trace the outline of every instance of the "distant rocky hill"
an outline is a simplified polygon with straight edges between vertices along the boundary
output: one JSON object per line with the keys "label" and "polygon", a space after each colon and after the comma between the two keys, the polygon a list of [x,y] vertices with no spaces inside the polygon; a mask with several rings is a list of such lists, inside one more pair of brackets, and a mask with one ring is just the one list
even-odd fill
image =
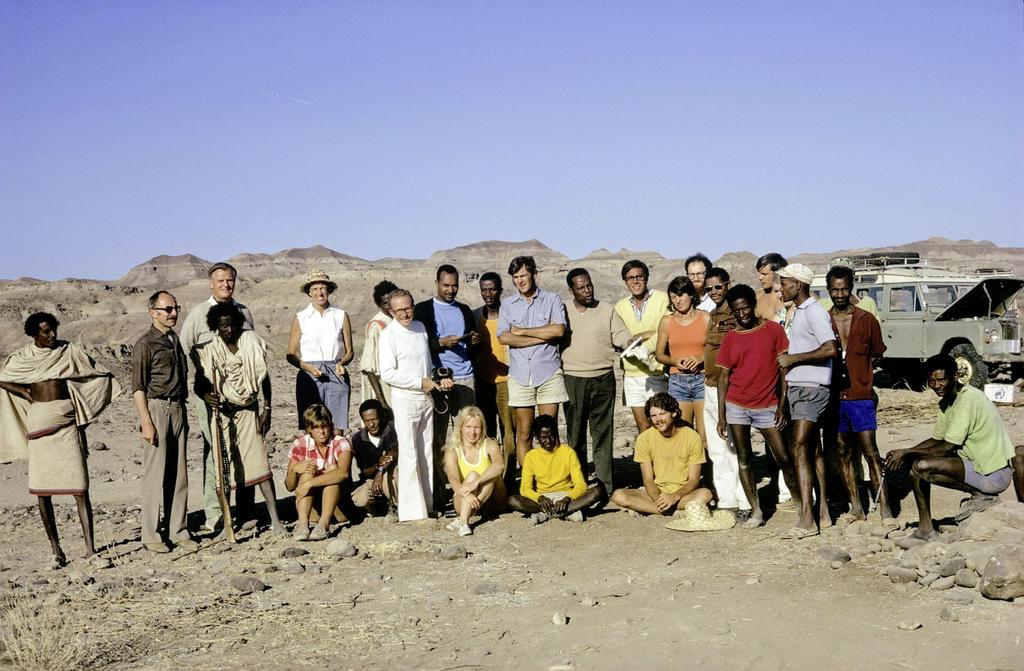
{"label": "distant rocky hill", "polygon": [[791,261],[805,263],[819,272],[826,270],[831,258],[872,253],[909,251],[919,253],[921,260],[927,260],[929,264],[954,270],[969,272],[984,268],[997,268],[1009,270],[1019,277],[1024,276],[1024,248],[1016,247],[1000,247],[989,241],[959,240],[951,240],[940,237],[933,237],[926,240],[888,247],[872,248],[855,248],[826,253],[805,253],[792,257]]}
{"label": "distant rocky hill", "polygon": [[[464,274],[459,298],[473,306],[481,304],[475,281],[482,272],[494,269],[506,279],[506,291],[513,290],[506,276],[508,262],[516,255],[533,255],[541,271],[539,281],[544,288],[568,297],[564,276],[575,265],[591,271],[599,300],[616,300],[625,293],[619,273],[624,262],[634,257],[644,260],[651,268],[651,286],[664,289],[673,276],[684,273],[682,258],[667,258],[655,252],[598,249],[580,259],[572,259],[535,239],[521,242],[485,241],[438,251],[423,259],[388,258],[369,261],[321,246],[285,250],[272,254],[239,253],[228,260],[240,270],[236,296],[253,311],[259,333],[268,340],[276,353],[283,356],[292,316],[309,301],[298,289],[310,268],[321,267],[340,285],[331,302],[349,311],[357,344],[362,342],[364,325],[375,309],[371,302],[372,286],[387,278],[412,292],[417,301],[427,298],[434,292],[434,270],[442,263],[453,263]],[[145,299],[156,288],[169,289],[187,310],[209,296],[206,271],[211,262],[191,254],[155,257],[135,267],[117,281],[67,279],[49,283],[29,278],[0,281],[0,352],[6,352],[27,342],[21,324],[29,313],[43,309],[56,314],[61,321],[61,336],[78,341],[116,357],[123,354],[148,325]],[[959,269],[1006,267],[1024,277],[1024,248],[1001,248],[988,241],[931,239],[888,248],[843,250],[826,253],[805,253],[790,257],[823,272],[832,257],[878,251],[913,250],[933,263]],[[754,264],[758,256],[749,251],[736,251],[712,260],[729,271],[734,282],[757,286]]]}

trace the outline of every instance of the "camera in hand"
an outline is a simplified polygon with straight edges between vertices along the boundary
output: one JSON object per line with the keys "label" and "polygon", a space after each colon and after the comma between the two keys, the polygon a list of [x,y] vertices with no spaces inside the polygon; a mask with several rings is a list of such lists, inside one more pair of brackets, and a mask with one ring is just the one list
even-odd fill
{"label": "camera in hand", "polygon": [[439,383],[443,380],[449,380],[453,379],[453,372],[451,368],[441,366],[434,369],[431,375],[432,382]]}

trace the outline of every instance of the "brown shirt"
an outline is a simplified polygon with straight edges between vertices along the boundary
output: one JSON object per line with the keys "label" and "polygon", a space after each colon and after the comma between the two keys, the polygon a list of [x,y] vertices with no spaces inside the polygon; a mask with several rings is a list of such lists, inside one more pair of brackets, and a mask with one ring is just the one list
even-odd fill
{"label": "brown shirt", "polygon": [[723,301],[721,305],[716,307],[709,313],[710,317],[707,330],[704,357],[705,385],[712,387],[716,387],[721,370],[716,364],[719,349],[727,333],[737,328],[738,324],[732,314],[727,302]]}
{"label": "brown shirt", "polygon": [[[881,335],[879,323],[872,314],[854,305],[847,341],[844,349],[836,329],[836,340],[840,347],[840,355],[834,363],[834,372],[833,379],[838,383],[847,387],[840,390],[840,398],[846,400],[868,400],[872,398],[874,359],[881,356],[887,350]],[[847,374],[842,376],[843,365]],[[845,349],[845,359],[842,357]]]}
{"label": "brown shirt", "polygon": [[165,334],[152,326],[136,342],[132,352],[132,392],[143,390],[149,399],[185,400],[187,396],[187,360],[178,337],[172,330]]}

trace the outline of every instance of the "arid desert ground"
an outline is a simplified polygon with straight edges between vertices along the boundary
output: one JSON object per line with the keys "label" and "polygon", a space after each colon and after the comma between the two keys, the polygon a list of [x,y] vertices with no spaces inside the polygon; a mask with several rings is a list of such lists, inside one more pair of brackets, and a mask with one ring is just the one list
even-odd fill
{"label": "arid desert ground", "polygon": [[[513,512],[479,524],[474,535],[460,540],[439,520],[399,524],[370,519],[338,531],[326,542],[298,543],[256,530],[243,531],[236,546],[204,538],[198,551],[157,556],[141,550],[138,519],[141,449],[129,395],[124,392],[88,431],[97,543],[106,562],[81,561],[81,534],[71,499],[58,499],[58,525],[70,565],[60,570],[47,569],[49,550],[22,461],[0,466],[0,600],[4,602],[2,667],[19,659],[41,659],[39,668],[114,668],[609,669],[625,667],[735,669],[841,669],[1024,668],[1024,600],[990,600],[970,585],[999,544],[1024,543],[1024,508],[1008,490],[1002,503],[961,528],[943,526],[943,540],[905,550],[901,545],[917,515],[910,497],[902,499],[901,530],[886,536],[874,512],[866,523],[834,527],[816,538],[793,542],[778,538],[793,523],[793,512],[777,511],[763,528],[688,535],[664,529],[665,519],[635,518],[611,506],[581,524],[553,521],[537,527]],[[283,359],[290,315],[305,304],[297,286],[309,267],[324,267],[341,285],[335,301],[351,312],[356,333],[370,315],[370,287],[385,276],[424,298],[431,290],[435,265],[453,259],[465,274],[504,269],[513,254],[533,251],[540,259],[544,285],[563,292],[565,270],[578,264],[591,267],[600,300],[621,296],[618,269],[625,258],[645,258],[645,252],[606,252],[575,262],[534,244],[482,243],[417,261],[385,260],[371,263],[322,250],[241,259],[238,298],[252,309],[259,331],[271,344],[275,403],[270,444],[281,511],[294,510],[283,484],[287,447],[295,428],[294,371]],[[61,316],[61,337],[82,342],[126,384],[130,363],[126,350],[145,326],[144,298],[158,286],[172,290],[187,307],[205,298],[204,261],[178,258],[144,263],[120,280],[8,281],[0,283],[0,352],[22,345],[21,322],[30,311],[48,310]],[[936,413],[933,393],[881,388],[878,437],[882,451],[909,446],[929,436]],[[635,428],[626,408],[616,413],[616,478],[627,485],[640,477],[631,459]],[[201,514],[201,442],[194,428],[189,446],[191,527],[198,530]],[[753,282],[752,254],[738,253],[720,259],[740,281]],[[1024,407],[1019,402],[999,409],[1016,443],[1024,430]],[[957,493],[935,489],[935,517],[950,517],[959,507]],[[680,262],[659,257],[651,263],[655,287],[678,272]],[[946,590],[924,585],[931,571],[946,573],[949,565],[963,570]],[[460,299],[479,305],[475,281],[464,276]],[[992,255],[1016,267],[1024,252],[998,249]],[[923,574],[906,582],[894,566]]]}

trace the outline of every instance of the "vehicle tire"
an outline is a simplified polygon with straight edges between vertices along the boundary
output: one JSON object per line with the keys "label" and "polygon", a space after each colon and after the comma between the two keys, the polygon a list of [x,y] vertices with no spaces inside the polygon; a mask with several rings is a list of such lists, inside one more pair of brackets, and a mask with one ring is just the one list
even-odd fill
{"label": "vehicle tire", "polygon": [[977,388],[983,388],[988,379],[989,372],[987,366],[970,343],[961,343],[951,348],[948,353],[956,361],[959,373],[958,378],[961,383],[968,384]]}

